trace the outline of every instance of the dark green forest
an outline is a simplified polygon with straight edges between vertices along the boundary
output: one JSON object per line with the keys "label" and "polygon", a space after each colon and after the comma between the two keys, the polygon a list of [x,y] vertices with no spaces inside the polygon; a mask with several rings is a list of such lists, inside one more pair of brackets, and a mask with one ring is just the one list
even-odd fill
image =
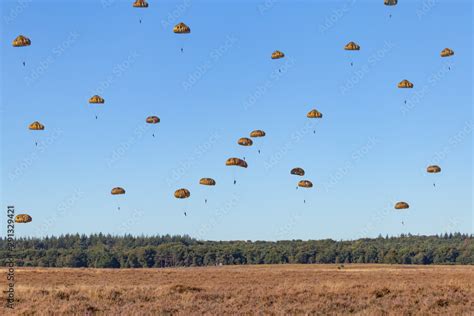
{"label": "dark green forest", "polygon": [[474,235],[457,233],[431,236],[402,235],[398,237],[384,237],[361,239],[349,241],[321,240],[291,240],[271,242],[267,241],[207,241],[197,240],[187,236],[133,236],[129,235],[121,236],[94,234],[89,236],[76,234],[39,238],[20,238],[15,240],[15,250],[8,252],[6,238],[0,238],[0,262],[3,267],[12,256],[18,266],[57,267],[128,268],[142,268],[181,267],[215,265],[272,264],[299,263],[303,264],[320,263],[377,263],[400,264],[474,264]]}

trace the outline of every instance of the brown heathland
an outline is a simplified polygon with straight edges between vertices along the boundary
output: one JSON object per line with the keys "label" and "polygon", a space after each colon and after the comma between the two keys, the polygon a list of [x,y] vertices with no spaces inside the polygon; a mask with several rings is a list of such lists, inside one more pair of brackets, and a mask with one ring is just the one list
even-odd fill
{"label": "brown heathland", "polygon": [[[16,273],[16,299],[15,314],[29,315],[58,314],[102,315],[211,314],[325,314],[388,315],[434,314],[457,315],[474,315],[474,266],[412,266],[390,265],[347,265],[340,267],[333,265],[262,265],[258,266],[235,266],[188,268],[146,269],[57,269],[17,268]],[[8,315],[6,308],[2,306],[0,314]]]}

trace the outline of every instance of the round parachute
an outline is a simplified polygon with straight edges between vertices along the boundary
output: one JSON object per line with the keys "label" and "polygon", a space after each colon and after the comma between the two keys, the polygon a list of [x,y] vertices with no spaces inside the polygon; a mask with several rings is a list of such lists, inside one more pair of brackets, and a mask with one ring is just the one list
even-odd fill
{"label": "round parachute", "polygon": [[185,24],[182,22],[174,26],[173,31],[174,33],[179,34],[187,34],[191,32],[190,28]]}
{"label": "round parachute", "polygon": [[174,193],[175,198],[183,199],[191,197],[190,196],[190,191],[184,188],[183,188],[176,190]]}
{"label": "round parachute", "polygon": [[252,146],[253,142],[251,139],[243,137],[238,140],[238,144],[242,146]]}
{"label": "round parachute", "polygon": [[199,182],[199,184],[204,185],[211,186],[215,186],[216,184],[215,180],[211,178],[201,178]]}
{"label": "round parachute", "polygon": [[435,165],[431,165],[427,167],[427,172],[430,173],[437,173],[441,172],[441,168],[439,166]]}
{"label": "round parachute", "polygon": [[454,55],[454,51],[449,48],[446,48],[442,50],[440,54],[441,57],[447,57],[452,56]]}
{"label": "round parachute", "polygon": [[271,56],[272,59],[280,59],[284,57],[285,56],[283,52],[277,50],[273,52]]}
{"label": "round parachute", "polygon": [[347,50],[353,51],[358,50],[356,51],[360,50],[360,46],[354,42],[350,41],[352,42],[349,42],[349,43],[345,45],[344,49]]}
{"label": "round parachute", "polygon": [[311,111],[307,113],[307,117],[310,118],[322,118],[322,113],[321,113],[315,109],[311,110]]}
{"label": "round parachute", "polygon": [[30,46],[31,44],[31,43],[30,39],[22,35],[20,35],[14,39],[12,43],[13,47],[21,47]]}
{"label": "round parachute", "polygon": [[237,166],[245,168],[249,167],[248,166],[246,162],[246,161],[243,160],[239,158],[229,158],[228,160],[227,158],[226,165],[229,166]]}
{"label": "round parachute", "polygon": [[89,100],[89,103],[94,104],[102,104],[106,101],[103,98],[98,95],[96,95],[92,96]]}
{"label": "round parachute", "polygon": [[116,187],[112,189],[111,193],[112,195],[116,195],[125,194],[126,191],[122,188],[120,187]]}
{"label": "round parachute", "polygon": [[156,124],[160,122],[160,119],[156,116],[150,116],[146,118],[146,123],[152,124]]}
{"label": "round parachute", "polygon": [[16,214],[15,221],[17,223],[28,223],[32,221],[32,217],[30,215],[26,214],[18,214],[17,216]]}
{"label": "round parachute", "polygon": [[148,4],[145,0],[137,0],[133,3],[133,7],[138,8],[148,8],[149,5]]}
{"label": "round parachute", "polygon": [[414,87],[413,83],[412,83],[409,81],[405,79],[406,80],[402,80],[399,84],[398,82],[398,88],[412,88]]}
{"label": "round parachute", "polygon": [[397,5],[398,1],[399,0],[384,0],[384,5],[389,6],[393,6]]}
{"label": "round parachute", "polygon": [[37,121],[34,122],[29,125],[29,129],[32,130],[44,130],[44,125]]}
{"label": "round parachute", "polygon": [[250,137],[263,137],[267,134],[262,130],[255,130],[250,133]]}
{"label": "round parachute", "polygon": [[404,202],[397,202],[394,207],[394,208],[398,210],[403,209],[408,209],[409,207],[408,203]]}
{"label": "round parachute", "polygon": [[301,187],[305,188],[309,188],[313,187],[313,185],[311,181],[307,180],[302,180],[298,182],[298,186]]}
{"label": "round parachute", "polygon": [[293,168],[290,172],[290,174],[294,175],[303,176],[304,176],[305,172],[302,168],[296,167],[297,168]]}

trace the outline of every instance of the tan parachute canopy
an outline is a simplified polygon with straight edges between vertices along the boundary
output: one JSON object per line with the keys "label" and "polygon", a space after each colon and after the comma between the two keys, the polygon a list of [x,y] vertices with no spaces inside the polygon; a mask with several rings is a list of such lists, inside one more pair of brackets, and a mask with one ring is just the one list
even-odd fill
{"label": "tan parachute canopy", "polygon": [[284,57],[285,56],[283,52],[277,50],[273,52],[271,56],[272,59],[279,59]]}
{"label": "tan parachute canopy", "polygon": [[190,191],[184,188],[183,188],[176,190],[174,193],[175,198],[183,199],[191,197],[190,196]]}
{"label": "tan parachute canopy", "polygon": [[263,137],[267,134],[262,130],[255,130],[250,133],[250,137]]}
{"label": "tan parachute canopy", "polygon": [[307,180],[302,180],[298,182],[298,186],[300,187],[309,188],[313,187],[313,185],[311,181]]}
{"label": "tan parachute canopy", "polygon": [[446,48],[442,50],[440,54],[441,57],[448,57],[454,55],[454,51],[449,48]]}
{"label": "tan parachute canopy", "polygon": [[347,50],[360,50],[360,46],[354,42],[350,41],[352,42],[349,42],[349,43],[345,45],[344,49]]}
{"label": "tan parachute canopy", "polygon": [[394,207],[394,208],[398,210],[401,209],[408,209],[409,207],[408,203],[404,202],[397,202]]}
{"label": "tan parachute canopy", "polygon": [[160,119],[156,116],[150,116],[146,118],[146,123],[152,124],[156,124],[160,122]]}
{"label": "tan parachute canopy", "polygon": [[252,146],[253,142],[251,139],[245,137],[238,139],[238,144],[242,146]]}
{"label": "tan parachute canopy", "polygon": [[186,34],[191,32],[190,28],[187,25],[182,22],[174,26],[173,31],[174,33],[179,34]]}
{"label": "tan parachute canopy", "polygon": [[12,43],[13,47],[19,47],[30,46],[31,44],[31,43],[30,39],[22,35],[20,35],[14,39]]}
{"label": "tan parachute canopy", "polygon": [[146,8],[148,7],[148,3],[144,0],[137,0],[133,3],[133,7],[138,8]]}
{"label": "tan parachute canopy", "polygon": [[441,168],[437,165],[431,165],[427,167],[427,172],[430,173],[437,173],[441,172]]}
{"label": "tan parachute canopy", "polygon": [[199,182],[201,185],[205,185],[212,186],[216,185],[216,183],[214,179],[210,178],[201,178]]}
{"label": "tan parachute canopy", "polygon": [[34,122],[29,125],[29,129],[32,130],[44,130],[44,125],[37,121]]}
{"label": "tan parachute canopy", "polygon": [[94,104],[102,104],[106,101],[103,98],[98,95],[96,95],[92,96],[89,100],[89,103]]}
{"label": "tan parachute canopy", "polygon": [[17,223],[27,223],[32,221],[32,217],[30,215],[26,214],[18,214],[17,216],[16,214],[15,221]]}
{"label": "tan parachute canopy", "polygon": [[246,162],[246,161],[243,160],[239,158],[229,158],[228,160],[227,158],[226,165],[229,166],[237,166],[245,168],[249,167],[248,166]]}
{"label": "tan parachute canopy", "polygon": [[399,84],[398,82],[398,88],[412,88],[414,87],[413,83],[412,83],[409,81],[405,79],[406,80],[402,80]]}
{"label": "tan parachute canopy", "polygon": [[305,172],[302,168],[297,167],[295,168],[294,168],[289,172],[293,175],[304,176]]}
{"label": "tan parachute canopy", "polygon": [[307,117],[310,118],[322,118],[322,113],[321,113],[315,109],[311,110],[311,111],[307,113]]}
{"label": "tan parachute canopy", "polygon": [[384,4],[388,6],[393,6],[397,5],[398,1],[399,0],[384,0]]}
{"label": "tan parachute canopy", "polygon": [[126,191],[122,188],[120,187],[116,187],[112,189],[111,193],[112,195],[116,195],[125,194]]}

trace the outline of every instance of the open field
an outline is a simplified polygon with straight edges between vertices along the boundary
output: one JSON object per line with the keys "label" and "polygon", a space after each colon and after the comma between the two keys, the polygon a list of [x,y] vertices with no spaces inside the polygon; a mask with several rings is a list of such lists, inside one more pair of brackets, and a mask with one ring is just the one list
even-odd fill
{"label": "open field", "polygon": [[[291,314],[329,314],[388,315],[431,314],[474,315],[474,266],[345,265],[341,270],[337,265],[260,265],[256,266],[233,266],[190,268],[144,269],[85,269],[17,268],[16,273],[16,299],[15,314],[28,315],[55,314],[105,314],[109,315],[194,314],[252,314],[256,313]],[[1,307],[0,314],[6,315],[5,307]]]}

